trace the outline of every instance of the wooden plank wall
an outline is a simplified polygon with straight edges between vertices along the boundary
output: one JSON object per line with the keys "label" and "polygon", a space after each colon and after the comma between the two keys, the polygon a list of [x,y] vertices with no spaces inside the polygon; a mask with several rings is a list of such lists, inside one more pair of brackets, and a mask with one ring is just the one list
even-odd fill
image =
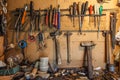
{"label": "wooden plank wall", "polygon": [[[64,67],[68,66],[71,67],[71,66],[74,67],[82,66],[84,50],[81,46],[80,48],[80,42],[83,41],[91,41],[91,40],[95,42],[96,44],[96,45],[92,50],[92,55],[93,65],[94,67],[98,67],[99,66],[104,68],[105,64],[105,60],[104,45],[104,37],[103,37],[101,32],[98,40],[97,35],[98,34],[94,32],[84,33],[81,35],[77,33],[79,32],[73,32],[70,38],[71,39],[70,46],[71,44],[70,49],[71,49],[70,51],[72,60],[71,64],[67,65],[66,60],[66,54],[67,56],[66,47],[66,36],[65,38],[64,33],[59,37],[58,38],[58,39],[60,43],[60,51],[62,59],[62,64],[59,66]],[[37,47],[36,42],[30,43],[29,41],[27,48],[25,50],[26,57],[31,61],[33,61],[37,59],[39,59],[40,56],[49,56],[50,60],[53,61],[54,55],[54,48],[52,39],[46,39],[45,41],[47,44],[47,48],[43,51],[37,51]],[[33,0],[34,4],[34,9],[45,9],[49,7],[51,5],[53,5],[53,7],[57,7],[58,3],[60,3],[60,8],[63,9],[70,8],[68,7],[74,3],[72,2],[84,2],[87,0]],[[64,16],[64,17],[61,18],[61,30],[78,30],[79,28],[78,18],[75,18],[75,27],[73,27],[73,25],[69,18]],[[11,11],[17,8],[21,8],[24,7],[24,4],[29,4],[30,2],[30,0],[8,0],[8,11]],[[101,19],[101,24],[100,29],[103,30],[109,30],[109,16],[110,11],[105,11],[102,13],[106,14],[106,16],[102,16]],[[89,23],[89,17],[85,17],[83,26],[83,30],[97,30],[97,26],[95,29],[94,24],[94,18],[91,19],[90,26]],[[103,8],[106,9],[112,9],[117,8],[119,13],[119,8],[115,5],[117,4],[117,0],[112,0],[108,2],[110,3],[103,3]],[[90,6],[91,3],[93,5],[97,3],[97,1],[95,0],[88,0]],[[117,30],[119,26],[119,17],[120,15],[118,13]],[[9,38],[12,38],[11,37],[11,32],[8,33],[10,33]],[[46,37],[49,34],[45,33]]]}

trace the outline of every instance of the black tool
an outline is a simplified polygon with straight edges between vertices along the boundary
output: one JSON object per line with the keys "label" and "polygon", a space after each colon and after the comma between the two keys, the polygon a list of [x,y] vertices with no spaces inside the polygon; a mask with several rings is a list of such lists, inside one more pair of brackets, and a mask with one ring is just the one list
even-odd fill
{"label": "black tool", "polygon": [[81,19],[81,25],[80,25],[82,29],[82,27],[84,19],[84,17],[86,13],[88,6],[88,1],[86,1],[86,2],[82,4],[81,11],[81,16],[82,14]]}
{"label": "black tool", "polygon": [[51,29],[52,27],[52,11],[53,13],[52,9],[52,5],[50,5],[50,7],[48,17],[48,24]]}
{"label": "black tool", "polygon": [[40,31],[40,27],[41,17],[40,8],[39,10],[37,18],[38,16],[38,21],[37,19],[38,23],[38,31]]}

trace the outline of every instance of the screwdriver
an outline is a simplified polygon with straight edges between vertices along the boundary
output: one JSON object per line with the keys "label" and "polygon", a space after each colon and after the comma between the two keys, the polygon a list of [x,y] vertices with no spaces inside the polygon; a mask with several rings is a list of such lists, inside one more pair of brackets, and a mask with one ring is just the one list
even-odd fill
{"label": "screwdriver", "polygon": [[89,10],[89,16],[90,14],[89,19],[89,25],[90,23],[90,16],[93,14],[92,10],[93,12],[93,7],[94,6],[90,5]]}
{"label": "screwdriver", "polygon": [[94,7],[94,26],[96,29],[96,20],[97,10],[97,6],[96,8],[97,4],[95,4]]}
{"label": "screwdriver", "polygon": [[69,8],[70,19],[72,23],[72,17],[73,7],[72,4]]}
{"label": "screwdriver", "polygon": [[103,7],[104,6],[100,5],[99,10],[99,15],[98,28],[98,38],[99,38],[100,26],[101,16],[103,11]]}
{"label": "screwdriver", "polygon": [[58,5],[58,27],[57,27],[59,31],[60,27],[60,15],[61,17],[60,12],[60,5]]}
{"label": "screwdriver", "polygon": [[79,17],[78,15],[79,27],[79,31],[81,34],[81,28],[80,23],[81,25],[81,7],[82,3],[80,2],[78,2],[78,13]]}
{"label": "screwdriver", "polygon": [[81,19],[81,28],[82,28],[84,17],[84,16],[86,13],[88,6],[88,1],[86,1],[86,2],[82,4],[81,11],[82,9],[81,14],[82,14]]}
{"label": "screwdriver", "polygon": [[75,17],[76,15],[77,5],[75,1],[73,4],[73,27],[75,27]]}

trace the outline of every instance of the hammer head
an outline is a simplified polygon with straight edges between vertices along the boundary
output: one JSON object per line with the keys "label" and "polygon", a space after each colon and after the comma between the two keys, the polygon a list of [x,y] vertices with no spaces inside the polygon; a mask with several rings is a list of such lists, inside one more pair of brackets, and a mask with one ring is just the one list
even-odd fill
{"label": "hammer head", "polygon": [[50,36],[53,37],[59,35],[61,35],[63,33],[61,32],[57,30],[58,31],[52,32],[51,31]]}
{"label": "hammer head", "polygon": [[72,35],[72,33],[68,31],[65,33],[63,34],[67,36]]}
{"label": "hammer head", "polygon": [[79,44],[83,47],[91,47],[97,45],[92,41],[83,41]]}

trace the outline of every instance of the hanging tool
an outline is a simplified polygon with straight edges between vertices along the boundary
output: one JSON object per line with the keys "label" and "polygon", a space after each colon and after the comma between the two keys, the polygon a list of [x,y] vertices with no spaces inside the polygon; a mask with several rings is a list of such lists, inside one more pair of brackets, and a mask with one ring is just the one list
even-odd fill
{"label": "hanging tool", "polygon": [[3,10],[4,14],[7,14],[7,7],[6,9],[7,5],[7,4],[6,0],[5,2],[2,0],[1,0],[0,4],[2,8],[2,12]]}
{"label": "hanging tool", "polygon": [[97,8],[97,4],[95,4],[94,7],[94,26],[96,29],[96,25],[97,19],[96,21],[97,11],[98,11]]}
{"label": "hanging tool", "polygon": [[55,26],[57,29],[58,25],[58,13],[56,8],[55,13]]}
{"label": "hanging tool", "polygon": [[84,41],[79,44],[83,47],[85,47],[85,54],[87,57],[87,71],[88,71],[87,75],[90,80],[94,79],[93,78],[93,70],[92,59],[92,55],[91,51],[93,46],[95,46],[95,43],[92,41]]}
{"label": "hanging tool", "polygon": [[40,31],[40,27],[41,17],[40,8],[39,10],[37,18],[38,16],[38,21],[37,19],[38,23],[37,21],[38,25],[38,31]]}
{"label": "hanging tool", "polygon": [[57,20],[57,15],[56,8],[53,8],[53,13],[52,24],[56,29],[57,27],[57,22],[56,24]]}
{"label": "hanging tool", "polygon": [[23,25],[25,23],[25,19],[27,11],[27,7],[28,8],[26,4],[24,10],[22,17],[21,24]]}
{"label": "hanging tool", "polygon": [[27,42],[24,40],[22,40],[18,42],[18,46],[22,49],[23,58],[25,59],[25,57],[24,48],[27,47]]}
{"label": "hanging tool", "polygon": [[47,9],[46,12],[45,21],[45,23],[48,27],[48,21],[49,13],[49,9]]}
{"label": "hanging tool", "polygon": [[79,27],[79,31],[81,34],[81,9],[82,3],[80,2],[78,2],[78,8],[77,12],[78,10],[78,15]]}
{"label": "hanging tool", "polygon": [[106,67],[107,71],[109,69],[110,61],[110,57],[109,44],[109,31],[104,31],[103,34],[105,37],[105,54],[106,58],[105,56]]}
{"label": "hanging tool", "polygon": [[15,23],[16,35],[16,42],[18,43],[20,35],[19,35],[21,24],[21,20],[22,12],[20,8],[19,13],[19,15]]}
{"label": "hanging tool", "polygon": [[91,21],[90,22],[90,18],[93,13],[93,7],[94,6],[90,5],[89,10],[89,25]]}
{"label": "hanging tool", "polygon": [[70,35],[72,35],[72,32],[71,34],[68,30],[64,35],[66,36],[67,46],[67,63],[69,64],[71,62],[71,58],[70,49]]}
{"label": "hanging tool", "polygon": [[105,3],[109,3],[107,2],[112,0],[97,0],[97,2],[102,4]]}
{"label": "hanging tool", "polygon": [[41,32],[39,32],[38,36],[37,34],[38,38],[38,45],[40,50],[41,50],[45,49],[46,45],[45,47],[44,38],[44,34]]}
{"label": "hanging tool", "polygon": [[32,32],[33,32],[33,28],[34,20],[34,14],[33,10],[34,12],[33,5],[33,1],[30,1],[30,29],[28,37],[28,39],[30,42],[34,42],[36,40]]}
{"label": "hanging tool", "polygon": [[60,65],[62,63],[61,58],[61,56],[59,50],[59,43],[56,37],[57,36],[61,34],[58,30],[49,34],[51,35],[49,36],[53,37],[53,39],[55,43],[55,55],[56,53],[55,57],[56,55],[55,60],[55,65]]}
{"label": "hanging tool", "polygon": [[73,5],[71,5],[70,7],[69,5],[69,9],[70,19],[72,23],[72,19],[73,9]]}
{"label": "hanging tool", "polygon": [[72,14],[73,18],[73,27],[75,27],[75,19],[77,7],[77,5],[75,1],[73,4],[73,16]]}
{"label": "hanging tool", "polygon": [[61,26],[60,21],[60,16],[61,18],[60,9],[60,5],[58,5],[58,18],[57,16],[58,21],[57,19],[58,23],[57,26],[58,24],[57,28],[59,31]]}
{"label": "hanging tool", "polygon": [[104,6],[100,5],[99,10],[99,15],[98,19],[99,17],[98,22],[98,38],[99,38],[100,26],[101,16],[103,11],[103,7]]}
{"label": "hanging tool", "polygon": [[116,28],[116,24],[117,20],[116,17],[117,13],[113,12],[112,14],[111,12],[110,19],[110,25],[111,37],[112,45],[112,49],[116,48],[115,47],[116,42],[115,39]]}
{"label": "hanging tool", "polygon": [[52,9],[52,5],[50,5],[50,7],[48,17],[48,22],[49,28],[52,28],[52,11],[53,13]]}
{"label": "hanging tool", "polygon": [[86,1],[86,2],[82,4],[81,11],[81,29],[83,24],[84,18],[84,17],[86,13],[88,6],[88,1]]}

